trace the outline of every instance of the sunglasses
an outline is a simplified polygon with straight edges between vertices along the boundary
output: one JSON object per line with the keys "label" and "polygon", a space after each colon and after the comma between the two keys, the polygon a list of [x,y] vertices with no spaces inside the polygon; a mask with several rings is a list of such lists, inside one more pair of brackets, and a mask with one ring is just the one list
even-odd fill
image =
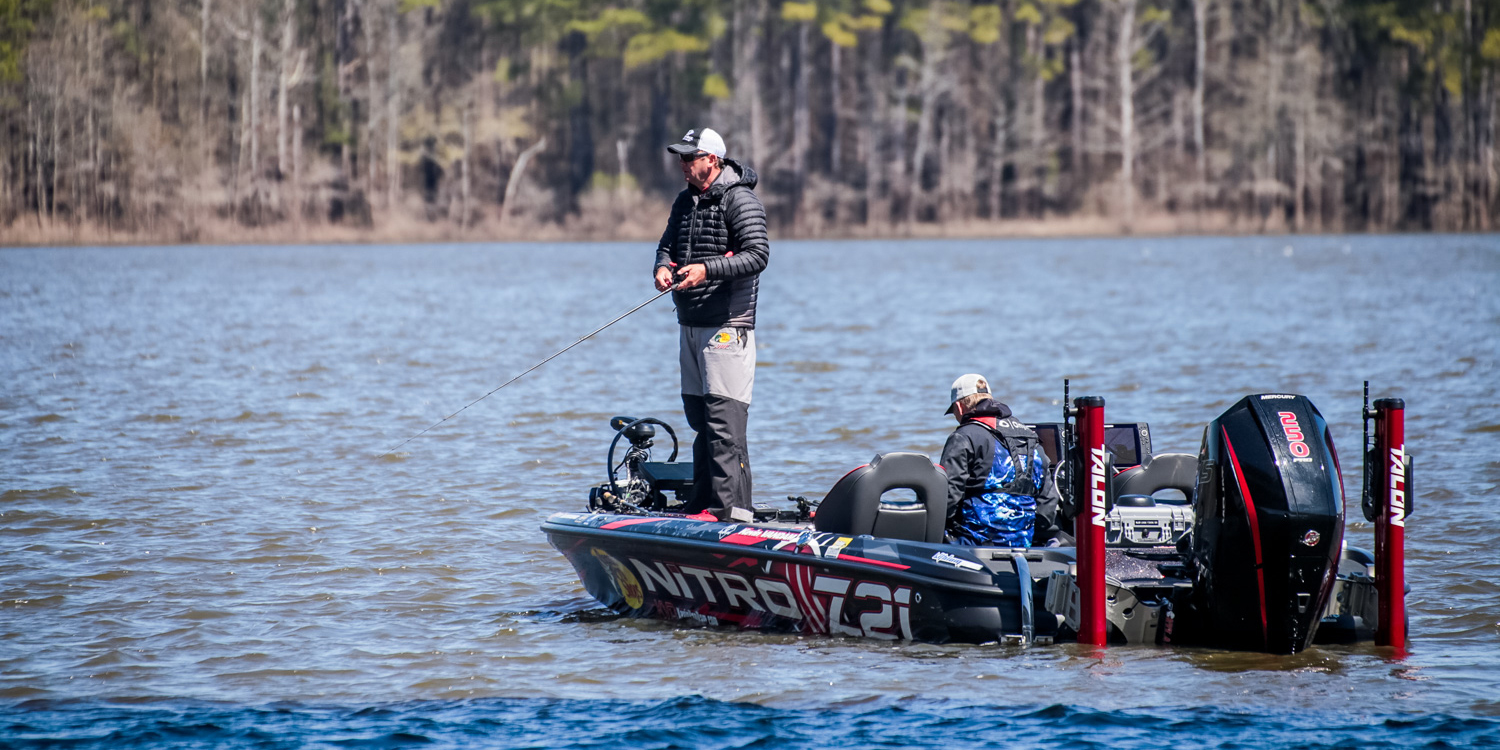
{"label": "sunglasses", "polygon": [[691,163],[701,158],[710,155],[706,153],[697,153],[695,154],[679,154],[680,161],[685,164],[687,163]]}

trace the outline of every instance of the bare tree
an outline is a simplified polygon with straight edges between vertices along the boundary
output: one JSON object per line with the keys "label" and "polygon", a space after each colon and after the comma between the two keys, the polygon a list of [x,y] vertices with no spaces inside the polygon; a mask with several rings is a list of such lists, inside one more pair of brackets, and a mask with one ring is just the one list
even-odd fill
{"label": "bare tree", "polygon": [[740,116],[739,139],[750,164],[761,167],[766,156],[764,115],[759,83],[759,57],[761,46],[760,32],[763,21],[764,8],[762,0],[740,0],[734,4],[733,14],[734,36],[734,96],[737,110]]}
{"label": "bare tree", "polygon": [[918,87],[920,100],[916,133],[907,180],[906,222],[911,223],[916,221],[920,199],[925,193],[923,174],[928,155],[933,151],[934,120],[939,98],[947,93],[948,79],[942,75],[942,68],[948,57],[948,33],[942,26],[940,3],[934,3],[926,12],[920,28],[921,60],[919,64]]}
{"label": "bare tree", "polygon": [[1194,207],[1201,212],[1206,194],[1208,181],[1207,166],[1207,153],[1205,143],[1205,106],[1207,51],[1207,17],[1213,0],[1192,0],[1194,15],[1194,79],[1192,101],[1193,143],[1197,181],[1194,193]]}
{"label": "bare tree", "polygon": [[401,53],[400,32],[400,12],[396,0],[388,0],[385,12],[385,21],[387,34],[386,53],[387,67],[385,100],[386,152],[386,204],[391,207],[399,206],[401,201],[400,136],[401,94],[402,88],[399,76],[400,67],[398,60]]}
{"label": "bare tree", "polygon": [[811,25],[816,19],[817,8],[815,3],[783,2],[782,7],[782,19],[792,23],[795,40],[784,57],[786,76],[791,80],[792,146],[791,150],[792,168],[791,224],[799,229],[803,220],[803,202],[806,188],[808,151],[810,146],[811,126],[809,107],[809,81],[813,65],[810,56]]}
{"label": "bare tree", "polygon": [[1134,134],[1135,115],[1134,104],[1133,56],[1135,44],[1136,0],[1115,0],[1118,14],[1115,59],[1119,96],[1119,129],[1121,164],[1119,187],[1121,202],[1121,218],[1123,227],[1128,231],[1133,227],[1135,193],[1134,180],[1135,139]]}
{"label": "bare tree", "polygon": [[461,201],[459,225],[461,231],[467,231],[472,210],[471,197],[471,162],[473,146],[473,122],[475,106],[473,95],[473,85],[470,89],[462,106],[461,119],[462,154],[461,159]]}
{"label": "bare tree", "polygon": [[292,146],[292,199],[291,212],[295,228],[300,238],[302,232],[305,207],[303,192],[303,162],[302,149],[303,131],[300,105],[292,105],[292,123],[293,127]]}
{"label": "bare tree", "polygon": [[539,152],[546,148],[548,138],[544,137],[520,153],[509,175],[504,192],[503,205],[501,213],[502,217],[513,213],[514,198],[530,162]]}
{"label": "bare tree", "polygon": [[[282,28],[279,49],[277,92],[277,123],[276,127],[277,155],[276,177],[278,184],[286,179],[289,167],[288,157],[289,125],[289,103],[292,91],[302,81],[307,50],[298,48],[296,37],[296,0],[284,0],[281,19]],[[285,206],[278,186],[277,199],[284,211]]]}

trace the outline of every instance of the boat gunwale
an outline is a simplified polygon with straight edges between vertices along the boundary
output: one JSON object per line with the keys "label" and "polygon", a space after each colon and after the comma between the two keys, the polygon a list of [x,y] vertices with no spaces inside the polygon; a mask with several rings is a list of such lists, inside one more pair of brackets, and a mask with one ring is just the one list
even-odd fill
{"label": "boat gunwale", "polygon": [[[997,583],[983,584],[958,581],[869,563],[754,547],[676,536],[661,535],[630,531],[634,526],[608,530],[589,526],[558,523],[550,518],[543,522],[541,529],[551,537],[554,533],[599,538],[652,538],[692,548],[721,551],[803,565],[817,564],[839,569],[865,572],[878,570],[881,575],[932,588],[942,588],[986,596],[1014,599],[1021,597],[1020,591],[1010,592]],[[919,545],[937,552],[946,552],[952,545],[902,540],[889,540],[906,544]],[[987,569],[992,577],[1004,574]],[[1019,576],[1012,563],[1011,575]],[[1037,579],[1028,577],[1035,585]],[[664,517],[663,520],[678,520]]]}

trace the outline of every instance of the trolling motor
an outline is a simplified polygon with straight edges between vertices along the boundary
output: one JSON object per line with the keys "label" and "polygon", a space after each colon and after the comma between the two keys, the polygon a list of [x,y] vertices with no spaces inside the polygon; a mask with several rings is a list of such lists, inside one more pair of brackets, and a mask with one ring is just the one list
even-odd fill
{"label": "trolling motor", "polygon": [[[663,490],[683,491],[691,486],[691,464],[674,464],[680,446],[673,428],[665,422],[652,417],[640,418],[616,416],[608,422],[616,434],[609,447],[606,460],[607,482],[590,490],[589,509],[620,513],[644,513],[667,510],[668,500]],[[660,425],[672,440],[672,451],[666,462],[650,462],[656,431],[654,425]],[[616,448],[622,436],[628,440],[629,446],[620,462],[615,462]],[[685,467],[686,475],[680,477]]]}
{"label": "trolling motor", "polygon": [[[1364,437],[1362,507],[1365,518],[1375,524],[1375,573],[1378,602],[1376,645],[1394,647],[1399,653],[1405,653],[1407,645],[1404,566],[1404,523],[1414,509],[1412,481],[1414,460],[1406,451],[1404,437],[1404,401],[1399,398],[1384,398],[1376,400],[1372,411],[1369,399],[1369,381],[1364,381]],[[1374,443],[1370,442],[1369,425],[1372,419],[1375,423]]]}
{"label": "trolling motor", "polygon": [[[590,488],[589,511],[622,514],[647,514],[665,512],[683,512],[693,488],[693,465],[691,461],[677,462],[679,443],[673,427],[660,419],[616,416],[608,422],[616,434],[609,447],[606,460],[607,482]],[[819,503],[793,494],[787,497],[795,509],[781,509],[757,504],[753,510],[754,520],[760,522],[802,523],[812,519]],[[651,453],[656,435],[656,426],[663,428],[672,442],[672,450],[666,461],[651,461]],[[630,443],[620,462],[615,461],[616,449],[622,437]]]}

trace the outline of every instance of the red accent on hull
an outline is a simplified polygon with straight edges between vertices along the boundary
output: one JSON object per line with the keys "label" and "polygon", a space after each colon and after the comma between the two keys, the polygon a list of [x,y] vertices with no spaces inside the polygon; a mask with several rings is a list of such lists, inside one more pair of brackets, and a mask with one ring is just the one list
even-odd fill
{"label": "red accent on hull", "polygon": [[[857,471],[861,469],[866,468],[870,464],[863,464],[856,467],[847,472],[844,476],[840,478],[840,481],[845,478]],[[836,481],[835,485],[838,483]]]}
{"label": "red accent on hull", "polygon": [[1268,622],[1262,548],[1255,505],[1250,494],[1234,449],[1226,430],[1221,425],[1221,431],[1229,451],[1236,479],[1246,506],[1255,554],[1255,558],[1260,614],[1264,644],[1268,649]]}
{"label": "red accent on hull", "polygon": [[799,607],[804,615],[803,621],[808,629],[814,634],[824,634],[828,632],[826,611],[813,589],[815,572],[810,566],[791,564],[785,564],[785,577],[795,596]]}
{"label": "red accent on hull", "polygon": [[738,533],[723,537],[720,541],[724,543],[743,545],[753,545],[767,540],[762,537]]}
{"label": "red accent on hull", "polygon": [[839,554],[837,559],[870,564],[902,570],[910,569],[910,566],[902,564],[889,562],[857,556],[843,554]]}
{"label": "red accent on hull", "polygon": [[1325,429],[1325,439],[1332,455],[1333,461],[1335,465],[1335,471],[1339,480],[1339,501],[1342,506],[1345,502],[1347,497],[1338,453],[1330,434]]}
{"label": "red accent on hull", "polygon": [[604,525],[600,528],[606,530],[611,530],[639,524],[659,521],[665,519],[657,518],[635,518],[631,519],[624,519],[619,521],[615,521]]}

